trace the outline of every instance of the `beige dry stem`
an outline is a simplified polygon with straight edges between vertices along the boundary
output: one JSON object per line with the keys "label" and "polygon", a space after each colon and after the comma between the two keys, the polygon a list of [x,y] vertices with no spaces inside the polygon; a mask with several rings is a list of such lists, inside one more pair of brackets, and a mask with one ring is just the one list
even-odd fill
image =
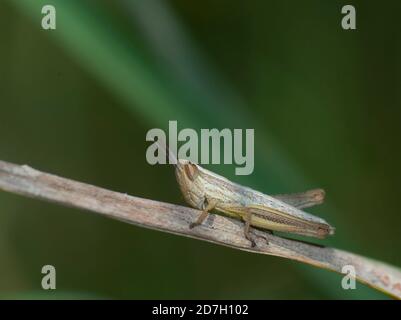
{"label": "beige dry stem", "polygon": [[362,282],[395,298],[401,299],[401,272],[396,268],[381,262],[341,250],[325,247],[321,247],[293,240],[286,239],[258,230],[252,230],[257,246],[252,248],[249,241],[243,236],[243,222],[218,215],[211,214],[205,223],[191,230],[188,225],[199,217],[200,211],[190,208],[132,196],[112,191],[38,171],[27,166],[22,166],[0,161],[0,189],[25,196],[49,201],[64,205],[87,210],[142,227],[149,228],[206,241],[240,250],[263,254],[283,257],[340,273],[344,265],[354,265],[357,279]]}

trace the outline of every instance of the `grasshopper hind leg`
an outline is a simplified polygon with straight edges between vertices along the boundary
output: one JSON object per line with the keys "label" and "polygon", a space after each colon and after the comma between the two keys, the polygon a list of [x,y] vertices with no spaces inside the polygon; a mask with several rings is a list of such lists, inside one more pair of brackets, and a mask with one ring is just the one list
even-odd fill
{"label": "grasshopper hind leg", "polygon": [[[251,242],[251,246],[254,247],[256,246],[256,242],[255,241],[252,237],[250,233],[250,229],[252,220],[252,213],[248,211],[243,217],[243,218],[245,222],[244,230],[244,234],[245,238]],[[266,229],[265,231],[273,235],[273,231],[272,230],[268,230]],[[267,242],[267,239],[266,240]]]}
{"label": "grasshopper hind leg", "polygon": [[191,229],[197,226],[202,224],[207,217],[210,211],[216,207],[217,202],[213,200],[208,200],[206,197],[203,201],[203,211],[200,215],[195,222],[191,223],[189,227]]}
{"label": "grasshopper hind leg", "polygon": [[268,240],[264,236],[254,234],[254,236],[251,235],[251,227],[261,228],[264,231],[273,235],[273,231],[266,228],[259,227],[257,219],[252,218],[257,218],[256,214],[253,212],[253,208],[244,205],[240,205],[234,204],[236,205],[225,204],[219,203],[219,207],[224,209],[224,212],[231,217],[244,221],[244,230],[243,228],[245,238],[250,241],[251,247],[255,247],[256,245],[255,237],[261,237],[265,239],[268,245]]}

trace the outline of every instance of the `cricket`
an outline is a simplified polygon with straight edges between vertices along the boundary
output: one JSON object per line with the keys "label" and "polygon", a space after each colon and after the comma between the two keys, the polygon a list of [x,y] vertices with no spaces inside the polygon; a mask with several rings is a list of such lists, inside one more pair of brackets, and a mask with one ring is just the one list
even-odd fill
{"label": "cricket", "polygon": [[[323,189],[315,189],[300,193],[275,195],[271,196],[233,182],[188,160],[175,158],[175,173],[178,184],[186,202],[193,207],[202,211],[197,220],[190,224],[188,228],[193,228],[202,224],[212,210],[216,211],[245,222],[244,229],[244,235],[251,243],[253,248],[256,244],[250,234],[250,226],[260,228],[271,232],[275,231],[295,234],[323,239],[327,236],[334,234],[335,228],[321,218],[305,212],[301,209],[320,204],[324,201],[325,193]],[[164,148],[169,157],[175,157],[166,146]]]}

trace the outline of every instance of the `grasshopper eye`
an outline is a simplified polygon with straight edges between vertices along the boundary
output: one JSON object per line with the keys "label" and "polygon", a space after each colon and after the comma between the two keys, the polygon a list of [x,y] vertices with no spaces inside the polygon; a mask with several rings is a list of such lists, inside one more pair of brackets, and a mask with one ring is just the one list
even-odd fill
{"label": "grasshopper eye", "polygon": [[188,178],[192,181],[194,181],[198,174],[198,169],[195,164],[189,163],[184,166],[185,173]]}

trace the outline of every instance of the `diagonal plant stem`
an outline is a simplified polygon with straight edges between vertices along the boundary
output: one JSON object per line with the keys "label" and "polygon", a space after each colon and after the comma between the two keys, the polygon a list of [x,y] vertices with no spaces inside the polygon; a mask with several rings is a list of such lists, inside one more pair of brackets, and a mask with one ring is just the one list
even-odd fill
{"label": "diagonal plant stem", "polygon": [[356,279],[395,298],[401,299],[401,271],[394,267],[365,257],[341,250],[327,247],[322,247],[294,240],[279,237],[256,229],[252,231],[255,237],[256,247],[252,247],[249,241],[243,235],[243,224],[239,221],[218,215],[211,214],[205,223],[193,229],[189,229],[189,224],[199,216],[200,211],[186,207],[127,195],[38,171],[26,165],[22,166],[0,161],[0,189],[6,191],[33,198],[49,201],[68,206],[85,209],[112,218],[143,227],[206,241],[240,250],[256,253],[277,256],[301,262],[321,268],[340,273],[345,265],[352,265],[356,272]]}

